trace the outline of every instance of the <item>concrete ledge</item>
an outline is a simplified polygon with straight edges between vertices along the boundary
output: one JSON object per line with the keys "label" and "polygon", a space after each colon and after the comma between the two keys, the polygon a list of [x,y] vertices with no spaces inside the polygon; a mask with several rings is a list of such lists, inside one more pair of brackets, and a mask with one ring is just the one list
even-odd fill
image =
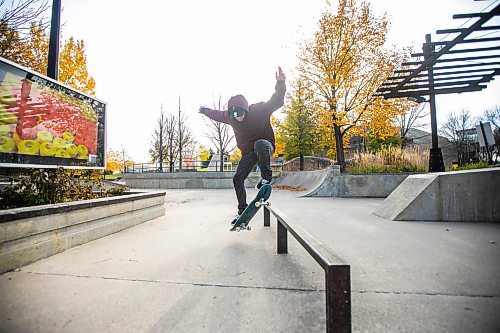
{"label": "concrete ledge", "polygon": [[59,204],[13,209],[0,212],[0,274],[13,269],[91,241],[161,216],[165,215],[165,191],[155,193],[143,193],[129,194],[116,197],[90,200]]}
{"label": "concrete ledge", "polygon": [[409,221],[438,221],[461,222],[500,222],[500,171],[500,167],[490,169],[482,169],[453,172],[433,173],[409,176],[395,191],[390,194],[379,208],[375,214],[390,220]]}

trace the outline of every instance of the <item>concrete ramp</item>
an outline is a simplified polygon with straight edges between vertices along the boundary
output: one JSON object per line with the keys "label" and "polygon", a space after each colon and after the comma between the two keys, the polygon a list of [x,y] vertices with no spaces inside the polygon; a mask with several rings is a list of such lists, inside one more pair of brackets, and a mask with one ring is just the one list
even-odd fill
{"label": "concrete ramp", "polygon": [[445,221],[468,222],[500,222],[500,168],[485,169],[438,173],[433,173],[408,176],[384,201],[375,214],[390,220],[407,221]]}
{"label": "concrete ramp", "polygon": [[325,169],[313,171],[302,171],[286,172],[282,172],[280,176],[274,181],[273,186],[286,185],[286,186],[301,187],[308,190],[300,196],[332,196],[330,195],[321,193],[326,191],[325,184],[329,183],[326,181],[338,168],[338,165],[336,169],[335,166],[331,166]]}

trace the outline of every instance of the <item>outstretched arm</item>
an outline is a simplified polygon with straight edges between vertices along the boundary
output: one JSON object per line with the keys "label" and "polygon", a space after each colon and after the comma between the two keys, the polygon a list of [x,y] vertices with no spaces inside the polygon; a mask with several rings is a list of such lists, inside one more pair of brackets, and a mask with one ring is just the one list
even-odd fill
{"label": "outstretched arm", "polygon": [[270,114],[277,110],[284,105],[284,99],[286,91],[286,87],[285,80],[286,82],[286,77],[281,67],[278,67],[278,71],[276,74],[276,82],[275,91],[271,98],[265,103],[257,104],[260,109]]}
{"label": "outstretched arm", "polygon": [[215,110],[205,107],[201,106],[199,110],[199,113],[203,114],[209,118],[215,121],[228,124],[229,120],[228,112],[226,111]]}

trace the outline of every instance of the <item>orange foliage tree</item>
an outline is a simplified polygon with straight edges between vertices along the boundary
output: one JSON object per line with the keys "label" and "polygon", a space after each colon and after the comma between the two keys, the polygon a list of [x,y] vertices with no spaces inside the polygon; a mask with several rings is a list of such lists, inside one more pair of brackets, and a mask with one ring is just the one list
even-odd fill
{"label": "orange foliage tree", "polygon": [[[89,73],[87,67],[87,58],[85,52],[85,45],[83,40],[75,40],[72,36],[69,40],[62,43],[59,59],[59,82],[65,84],[90,95],[95,95],[95,80]],[[42,23],[30,22],[28,38],[23,40],[19,39],[17,43],[10,43],[8,48],[4,53],[8,59],[18,63],[35,71],[44,75],[47,75],[48,53],[49,37],[45,30]],[[16,35],[15,31],[12,31],[13,39]]]}
{"label": "orange foliage tree", "polygon": [[[320,122],[320,143],[335,152],[336,158],[343,171],[345,167],[344,147],[351,130],[356,128],[361,134],[364,129],[376,133],[388,134],[393,128],[392,118],[397,107],[390,101],[380,101],[374,96],[381,83],[391,74],[394,67],[399,61],[400,53],[385,47],[388,25],[388,21],[385,15],[378,17],[372,13],[369,3],[365,2],[358,5],[356,0],[339,0],[337,12],[333,11],[330,3],[322,15],[313,38],[303,44],[299,54],[298,72],[319,100],[320,108],[318,117]],[[363,128],[358,128],[361,124],[365,124]]]}

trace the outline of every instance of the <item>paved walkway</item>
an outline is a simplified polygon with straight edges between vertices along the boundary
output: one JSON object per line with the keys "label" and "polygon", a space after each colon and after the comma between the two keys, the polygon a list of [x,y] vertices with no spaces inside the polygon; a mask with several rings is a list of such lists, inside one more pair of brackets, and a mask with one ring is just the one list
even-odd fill
{"label": "paved walkway", "polygon": [[[324,279],[322,270],[293,238],[289,238],[289,255],[276,255],[276,225],[273,218],[270,228],[263,228],[262,212],[254,219],[252,232],[228,233],[230,219],[234,213],[235,200],[233,190],[168,190],[165,216],[67,251],[0,276],[0,332],[320,332],[325,330]],[[352,291],[352,323],[354,332],[500,332],[500,283],[500,224],[392,222],[373,215],[371,211],[381,203],[380,199],[297,198],[295,192],[275,191],[271,202],[302,225],[351,265]]]}

